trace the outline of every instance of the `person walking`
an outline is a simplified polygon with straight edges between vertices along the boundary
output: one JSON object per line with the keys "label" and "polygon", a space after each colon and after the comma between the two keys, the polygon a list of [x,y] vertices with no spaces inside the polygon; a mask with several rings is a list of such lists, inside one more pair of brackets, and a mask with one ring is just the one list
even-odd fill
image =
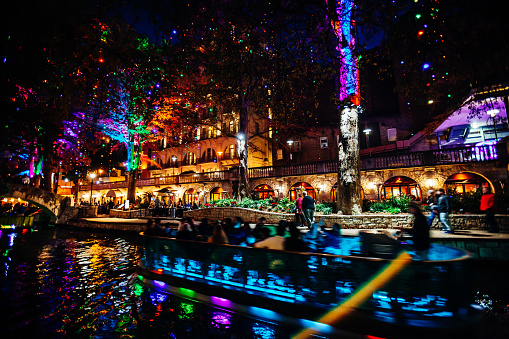
{"label": "person walking", "polygon": [[312,225],[314,221],[315,205],[314,199],[310,196],[308,195],[307,191],[303,191],[302,194],[303,194],[302,205],[302,212],[308,229],[311,229]]}
{"label": "person walking", "polygon": [[428,204],[430,212],[427,223],[428,224],[428,228],[431,228],[434,219],[438,214],[437,206],[437,202],[435,196],[435,191],[433,190],[428,190],[427,194],[428,198]]}
{"label": "person walking", "polygon": [[439,215],[439,219],[442,225],[442,230],[446,233],[454,233],[449,218],[450,207],[449,198],[445,193],[444,189],[441,188],[437,190],[438,198],[437,207]]}
{"label": "person walking", "polygon": [[491,193],[491,188],[488,186],[483,186],[482,191],[483,191],[483,195],[481,198],[480,206],[480,210],[485,213],[485,220],[488,227],[488,231],[491,233],[498,233],[498,226],[495,217],[496,207],[495,194]]}
{"label": "person walking", "polygon": [[295,221],[297,224],[297,226],[303,226],[304,224],[304,218],[302,212],[302,200],[303,200],[301,192],[300,194],[299,192],[298,197],[295,202]]}

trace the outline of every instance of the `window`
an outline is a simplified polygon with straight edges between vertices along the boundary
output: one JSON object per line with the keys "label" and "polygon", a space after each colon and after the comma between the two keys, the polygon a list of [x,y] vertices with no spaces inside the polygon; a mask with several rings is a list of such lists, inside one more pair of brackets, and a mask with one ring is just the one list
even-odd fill
{"label": "window", "polygon": [[320,137],[320,148],[325,149],[323,148],[328,148],[328,138],[326,137]]}
{"label": "window", "polygon": [[395,128],[391,128],[387,129],[387,137],[389,142],[393,142],[397,141],[397,129]]}
{"label": "window", "polygon": [[208,137],[209,139],[212,138],[213,132],[213,127],[209,127],[208,130]]}
{"label": "window", "polygon": [[282,160],[283,158],[283,149],[277,149],[277,160]]}
{"label": "window", "polygon": [[235,133],[234,128],[235,124],[234,120],[230,120],[229,123],[229,133],[231,134]]}
{"label": "window", "polygon": [[201,131],[200,128],[197,128],[196,131],[196,140],[200,140],[201,135]]}
{"label": "window", "polygon": [[225,159],[235,159],[237,154],[237,145],[233,144],[230,144],[225,150]]}

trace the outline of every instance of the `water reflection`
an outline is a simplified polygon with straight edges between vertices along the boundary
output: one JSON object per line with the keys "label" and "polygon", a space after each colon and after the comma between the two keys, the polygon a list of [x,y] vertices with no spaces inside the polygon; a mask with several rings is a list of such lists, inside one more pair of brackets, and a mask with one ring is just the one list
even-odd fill
{"label": "water reflection", "polygon": [[139,259],[140,241],[137,237],[120,237],[104,234],[94,234],[63,229],[48,229],[26,234],[4,233],[0,235],[1,266],[3,271],[0,280],[0,305],[11,305],[10,309],[0,308],[0,325],[9,332],[9,337],[45,337],[60,338],[65,337],[118,338],[151,337],[172,338],[216,338],[224,337],[265,338],[288,337],[291,332],[280,326],[254,320],[157,291],[141,285],[137,276],[133,275],[133,268]]}

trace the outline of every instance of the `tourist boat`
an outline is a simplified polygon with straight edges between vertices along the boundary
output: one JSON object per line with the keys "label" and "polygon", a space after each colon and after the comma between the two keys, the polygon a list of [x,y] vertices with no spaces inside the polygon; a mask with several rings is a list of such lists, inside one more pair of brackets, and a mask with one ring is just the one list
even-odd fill
{"label": "tourist boat", "polygon": [[[331,326],[330,313],[336,312],[332,322],[336,322],[340,316],[352,319],[374,319],[374,323],[395,323],[425,328],[456,327],[470,317],[469,292],[465,277],[470,255],[465,251],[435,244],[430,248],[428,260],[414,260],[407,254],[401,254],[395,259],[375,257],[364,252],[360,237],[340,237],[337,254],[299,253],[229,245],[222,245],[160,237],[144,236],[144,254],[136,271],[140,281],[151,287],[219,307],[279,322],[287,318],[303,321],[309,321],[315,325]],[[378,248],[387,249],[387,243]],[[381,254],[389,255],[391,250]]]}

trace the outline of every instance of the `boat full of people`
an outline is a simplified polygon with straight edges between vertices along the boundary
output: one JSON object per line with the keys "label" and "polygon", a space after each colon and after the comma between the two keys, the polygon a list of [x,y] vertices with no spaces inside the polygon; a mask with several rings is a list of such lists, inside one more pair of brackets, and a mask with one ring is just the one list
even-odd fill
{"label": "boat full of people", "polygon": [[[412,250],[410,241],[395,241],[384,232],[367,231],[356,237],[341,236],[341,230],[327,230],[317,223],[305,234],[292,223],[243,229],[246,225],[236,222],[226,233],[222,225],[212,225],[205,227],[192,227],[192,219],[186,224],[184,220],[177,230],[162,230],[149,226],[144,234],[144,253],[137,270],[138,277],[143,283],[161,290],[204,302],[223,308],[234,309],[234,305],[240,305],[242,312],[258,310],[258,314],[270,319],[276,313],[300,319],[314,320],[347,303],[352,313],[389,322],[401,322],[408,325],[425,327],[442,326],[447,323],[456,321],[469,313],[468,290],[465,277],[470,255],[465,251],[431,243],[426,259],[419,258]],[[261,232],[263,239],[256,241],[249,240],[255,231],[272,227],[272,232]],[[366,298],[352,304],[361,289],[366,294]],[[391,274],[387,273],[395,262],[399,262],[400,268]],[[405,253],[407,260],[402,264],[401,253]],[[262,242],[274,244],[268,246],[256,246]],[[315,240],[317,233],[321,233],[322,241]],[[280,249],[274,249],[275,244],[283,244]]]}

